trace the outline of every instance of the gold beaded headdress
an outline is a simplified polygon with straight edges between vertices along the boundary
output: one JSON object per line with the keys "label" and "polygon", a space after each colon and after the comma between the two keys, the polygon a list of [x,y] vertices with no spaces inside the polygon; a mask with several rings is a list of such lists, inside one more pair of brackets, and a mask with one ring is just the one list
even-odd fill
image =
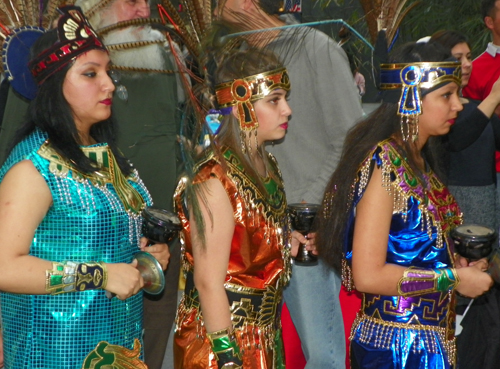
{"label": "gold beaded headdress", "polygon": [[[461,84],[461,63],[457,61],[446,61],[444,62],[423,62],[380,64],[380,84],[379,88],[382,90],[401,90],[401,94],[399,98],[397,114],[401,116],[401,129],[404,141],[408,140],[410,134],[415,141],[418,135],[418,116],[422,113],[421,100],[424,95],[448,83],[453,82],[460,86]],[[408,126],[406,132],[404,126]]]}
{"label": "gold beaded headdress", "polygon": [[242,79],[238,79],[220,84],[215,87],[216,95],[220,108],[224,108],[237,106],[239,123],[242,131],[250,131],[256,129],[259,125],[252,103],[265,97],[270,94],[273,90],[278,89],[290,90],[290,82],[286,68],[280,68],[274,70],[246,77]]}

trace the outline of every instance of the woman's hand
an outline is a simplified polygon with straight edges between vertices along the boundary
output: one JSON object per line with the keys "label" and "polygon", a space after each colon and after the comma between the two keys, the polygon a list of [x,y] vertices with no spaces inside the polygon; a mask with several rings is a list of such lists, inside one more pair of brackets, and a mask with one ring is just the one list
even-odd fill
{"label": "woman's hand", "polygon": [[475,298],[483,294],[489,290],[493,284],[493,280],[489,274],[485,273],[488,265],[484,258],[469,264],[469,266],[457,269],[457,273],[461,281],[455,290],[466,297]]}
{"label": "woman's hand", "polygon": [[162,244],[158,243],[148,246],[149,242],[148,238],[142,237],[140,241],[140,250],[147,252],[153,255],[161,265],[163,271],[166,270],[169,262],[170,254],[169,248],[167,244]]}
{"label": "woman's hand", "polygon": [[487,271],[489,264],[488,260],[487,258],[483,258],[481,259],[468,262],[468,266],[474,266],[484,272],[485,271]]}
{"label": "woman's hand", "polygon": [[487,117],[491,117],[493,113],[500,114],[500,76],[493,85],[491,90],[488,96],[478,105],[478,109],[482,111]]}
{"label": "woman's hand", "polygon": [[469,266],[469,262],[467,258],[464,257],[457,253],[455,256],[455,265],[456,269],[460,269],[460,268]]}
{"label": "woman's hand", "polygon": [[134,259],[131,264],[122,263],[106,264],[108,279],[105,289],[110,292],[116,295],[117,299],[124,300],[138,293],[140,289],[144,286],[144,281],[137,268],[137,260]]}
{"label": "woman's hand", "polygon": [[297,255],[300,244],[305,244],[307,250],[312,252],[315,256],[318,254],[316,247],[315,240],[316,233],[310,233],[305,236],[301,234],[301,233],[297,231],[293,231],[291,235],[291,253],[292,257],[296,257]]}
{"label": "woman's hand", "polygon": [[318,253],[315,242],[316,232],[312,232],[307,235],[306,249],[309,251],[311,251],[314,255],[318,255]]}

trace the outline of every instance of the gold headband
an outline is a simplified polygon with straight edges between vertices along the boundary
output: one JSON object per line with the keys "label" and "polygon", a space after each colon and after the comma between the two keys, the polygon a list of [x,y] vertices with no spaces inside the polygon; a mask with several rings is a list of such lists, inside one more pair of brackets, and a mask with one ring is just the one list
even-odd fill
{"label": "gold headband", "polygon": [[461,64],[457,61],[450,61],[446,62],[420,62],[406,63],[384,64],[380,64],[380,90],[389,90],[400,89],[401,93],[399,101],[399,105],[398,114],[403,116],[418,115],[422,114],[421,105],[421,99],[424,94],[432,91],[435,87],[446,83],[453,82],[460,86],[461,84]]}
{"label": "gold headband", "polygon": [[240,128],[245,131],[256,129],[258,126],[257,118],[252,103],[265,97],[270,94],[273,90],[279,89],[290,90],[290,82],[286,68],[281,68],[224,83],[215,86],[216,95],[220,108],[225,108],[237,105]]}

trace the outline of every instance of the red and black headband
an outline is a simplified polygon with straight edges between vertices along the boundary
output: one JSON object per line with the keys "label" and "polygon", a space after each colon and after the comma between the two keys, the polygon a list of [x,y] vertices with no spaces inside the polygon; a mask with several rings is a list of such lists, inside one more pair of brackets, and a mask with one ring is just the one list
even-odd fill
{"label": "red and black headband", "polygon": [[70,62],[82,54],[91,50],[96,49],[108,51],[97,35],[79,7],[73,6],[67,6],[57,9],[62,14],[58,21],[57,31],[58,33],[58,42],[42,52],[29,63],[29,67],[33,75],[37,85],[41,85],[47,78],[64,67]]}

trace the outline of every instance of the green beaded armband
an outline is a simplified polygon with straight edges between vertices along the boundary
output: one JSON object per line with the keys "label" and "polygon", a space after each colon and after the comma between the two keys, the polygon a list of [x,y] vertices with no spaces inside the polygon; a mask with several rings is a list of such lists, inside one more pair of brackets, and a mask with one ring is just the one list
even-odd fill
{"label": "green beaded armband", "polygon": [[234,332],[229,328],[211,333],[206,333],[211,345],[214,353],[216,357],[219,368],[230,369],[238,369],[242,368],[242,364],[240,351]]}
{"label": "green beaded armband", "polygon": [[57,294],[95,289],[105,289],[107,282],[107,271],[104,263],[100,262],[78,263],[67,261],[68,262],[61,263],[53,262],[53,268],[46,271],[46,291],[52,294]]}

